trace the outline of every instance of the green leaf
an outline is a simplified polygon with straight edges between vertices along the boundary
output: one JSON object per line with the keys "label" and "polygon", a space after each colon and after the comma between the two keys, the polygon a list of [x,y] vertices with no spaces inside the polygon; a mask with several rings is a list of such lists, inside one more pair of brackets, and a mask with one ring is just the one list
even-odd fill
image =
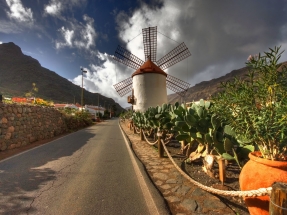
{"label": "green leaf", "polygon": [[169,131],[172,127],[173,125],[174,124],[169,122],[163,125],[163,129],[168,129]]}
{"label": "green leaf", "polygon": [[156,119],[160,119],[162,116],[162,114],[156,114],[155,117]]}
{"label": "green leaf", "polygon": [[177,101],[174,106],[177,108],[179,107],[179,103]]}
{"label": "green leaf", "polygon": [[232,142],[227,138],[225,138],[224,143],[224,147],[225,151],[231,151],[233,146]]}
{"label": "green leaf", "polygon": [[247,145],[241,148],[240,149],[239,153],[240,157],[244,158],[248,158],[248,156],[250,152],[254,152],[255,148],[253,145]]}
{"label": "green leaf", "polygon": [[182,130],[185,132],[189,132],[190,130],[187,124],[185,124],[182,126]]}
{"label": "green leaf", "polygon": [[221,126],[219,125],[221,124],[220,121],[217,116],[213,115],[211,118],[211,123],[214,129],[216,129]]}
{"label": "green leaf", "polygon": [[182,128],[184,124],[185,126],[186,124],[186,122],[184,121],[176,121],[175,124],[176,126]]}
{"label": "green leaf", "polygon": [[165,102],[162,106],[162,110],[163,112],[167,110],[167,104]]}
{"label": "green leaf", "polygon": [[185,140],[189,143],[194,143],[194,138],[193,138],[190,136]]}
{"label": "green leaf", "polygon": [[206,109],[210,108],[211,102],[209,101],[205,101],[205,108],[208,108]]}
{"label": "green leaf", "polygon": [[229,154],[227,153],[223,153],[222,156],[223,158],[229,161],[235,160],[235,158]]}
{"label": "green leaf", "polygon": [[181,127],[175,126],[173,126],[173,130],[175,131],[179,131],[182,132],[182,131]]}
{"label": "green leaf", "polygon": [[197,109],[197,113],[200,118],[201,118],[203,113],[203,109],[201,107]]}
{"label": "green leaf", "polygon": [[195,126],[197,121],[195,117],[191,115],[186,115],[185,118],[186,123],[190,126],[193,127],[191,126]]}
{"label": "green leaf", "polygon": [[196,111],[192,108],[189,108],[188,111],[189,114],[193,116],[194,116],[195,112]]}
{"label": "green leaf", "polygon": [[200,99],[199,104],[202,108],[203,107],[205,106],[205,103],[203,99]]}
{"label": "green leaf", "polygon": [[225,154],[224,145],[221,141],[221,143],[219,142],[214,144],[215,150],[216,150],[218,154],[222,155],[224,152]]}
{"label": "green leaf", "polygon": [[226,125],[224,128],[224,133],[225,133],[233,137],[235,137],[236,133],[235,132],[230,125]]}
{"label": "green leaf", "polygon": [[210,135],[209,134],[205,134],[205,138],[206,142],[210,145],[214,142],[213,141]]}
{"label": "green leaf", "polygon": [[202,136],[200,132],[197,132],[196,135],[197,138],[202,138]]}
{"label": "green leaf", "polygon": [[176,138],[178,141],[182,141],[188,139],[189,137],[189,135],[187,134],[180,134],[176,136]]}

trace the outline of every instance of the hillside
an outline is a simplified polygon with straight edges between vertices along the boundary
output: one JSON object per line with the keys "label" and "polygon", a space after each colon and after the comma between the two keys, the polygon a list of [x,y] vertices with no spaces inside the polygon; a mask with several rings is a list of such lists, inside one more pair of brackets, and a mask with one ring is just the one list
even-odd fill
{"label": "hillside", "polygon": [[[185,97],[185,101],[188,102],[197,101],[201,99],[206,99],[210,98],[210,96],[215,94],[220,91],[220,84],[221,82],[225,82],[231,80],[236,76],[241,78],[244,79],[246,74],[248,73],[248,71],[247,67],[245,67],[240,69],[231,71],[231,72],[221,77],[208,81],[204,81],[199,83],[188,89],[188,90]],[[181,97],[176,94],[172,94],[168,95],[168,102],[173,104],[176,102],[181,102]]]}
{"label": "hillside", "polygon": [[[41,66],[39,62],[35,59],[22,53],[21,48],[11,42],[0,44],[0,94],[11,96],[25,96],[23,95],[32,89],[32,83],[35,83],[39,90],[36,95],[47,100],[51,100],[57,103],[72,103],[76,102],[81,103],[81,87],[74,84],[52,71]],[[84,104],[97,105],[98,98],[98,94],[85,91],[84,94]],[[115,104],[117,108],[117,112],[124,110],[121,106],[112,99],[99,95],[99,104]]]}
{"label": "hillside", "polygon": [[[238,77],[242,79],[245,79],[248,72],[248,68],[247,67],[243,67],[243,68],[231,71],[231,72],[225,75],[218,78],[207,81],[205,81],[201,82],[190,88],[188,90],[185,97],[185,101],[188,102],[197,101],[201,99],[208,99],[213,95],[220,91],[220,83],[223,82],[231,81],[232,80],[236,77]],[[181,97],[179,95],[175,94],[172,94],[168,95],[168,102],[172,104],[176,103],[175,102],[183,102],[183,100],[181,101]],[[280,70],[284,67],[287,67],[287,61],[283,61],[285,62],[280,63],[280,68],[279,66],[278,71],[282,71]]]}

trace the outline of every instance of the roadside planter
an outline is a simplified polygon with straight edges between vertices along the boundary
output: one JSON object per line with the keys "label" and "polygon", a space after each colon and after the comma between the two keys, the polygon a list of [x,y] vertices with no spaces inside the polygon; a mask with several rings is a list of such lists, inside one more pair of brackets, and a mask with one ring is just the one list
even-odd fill
{"label": "roadside planter", "polygon": [[[244,142],[248,142],[253,144],[256,152],[250,153],[249,156],[250,160],[246,163],[241,172],[239,179],[241,190],[245,191],[271,187],[274,182],[287,182],[287,69],[285,65],[278,62],[283,52],[279,52],[280,47],[276,47],[268,52],[265,52],[263,56],[259,54],[254,56],[249,56],[246,64],[249,69],[249,73],[244,80],[235,78],[233,82],[222,83],[223,91],[214,97],[215,103],[214,111],[220,116],[222,120],[230,125],[235,132],[237,140]],[[265,215],[269,214],[269,196],[263,196],[261,197],[246,197],[245,201],[251,215]]]}
{"label": "roadside planter", "polygon": [[[266,159],[260,158],[262,152],[254,152],[249,154],[250,159],[244,166],[241,172],[239,179],[241,190],[256,190],[260,188],[264,188],[271,187],[274,182],[283,182],[287,183],[287,162],[283,161],[274,161]],[[269,214],[269,196],[262,196],[258,197],[245,197],[244,199],[247,206],[249,210],[250,214],[254,214],[267,215]]]}

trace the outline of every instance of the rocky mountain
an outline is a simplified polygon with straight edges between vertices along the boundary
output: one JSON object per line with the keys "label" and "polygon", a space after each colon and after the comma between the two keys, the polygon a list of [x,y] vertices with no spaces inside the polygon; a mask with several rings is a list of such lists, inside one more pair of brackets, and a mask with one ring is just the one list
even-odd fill
{"label": "rocky mountain", "polygon": [[[32,83],[36,83],[36,87],[38,87],[38,91],[36,95],[37,96],[47,100],[51,100],[55,103],[75,103],[73,102],[81,103],[81,87],[76,85],[52,71],[41,66],[37,60],[29,56],[23,54],[20,47],[11,42],[0,44],[0,94],[8,96],[23,96],[32,89]],[[84,104],[97,105],[98,99],[98,94],[84,91]],[[112,99],[99,94],[99,104],[116,104],[117,112],[124,110],[121,106]]]}
{"label": "rocky mountain", "polygon": [[[208,99],[213,95],[214,95],[221,90],[220,87],[222,82],[232,81],[235,77],[238,77],[242,79],[246,79],[246,75],[248,74],[248,69],[247,67],[243,67],[243,68],[231,71],[231,72],[225,75],[218,78],[213,79],[209,81],[204,81],[195,85],[187,90],[185,97],[185,101],[188,102],[197,101],[201,99]],[[168,96],[168,102],[172,104],[176,102],[183,102],[183,100],[179,95],[175,94],[171,94],[169,95]],[[283,61],[285,62],[280,63],[281,65],[278,69],[279,72],[283,67],[287,67],[287,61]]]}
{"label": "rocky mountain", "polygon": [[[243,68],[236,70],[234,70],[227,74],[218,78],[207,81],[204,81],[199,83],[188,89],[185,96],[185,101],[188,102],[197,101],[201,99],[208,99],[213,95],[220,91],[220,84],[221,82],[225,82],[231,80],[235,77],[239,77],[244,79],[246,74],[248,73],[248,71],[247,66]],[[179,95],[175,94],[171,94],[169,95],[168,96],[168,102],[174,104],[175,102],[179,102],[179,103],[183,102],[183,101]]]}
{"label": "rocky mountain", "polygon": [[[247,67],[243,67],[243,68],[231,71],[231,72],[225,75],[218,78],[207,81],[203,81],[188,89],[185,96],[185,100],[187,102],[197,101],[201,99],[208,99],[213,95],[214,95],[221,90],[220,88],[221,82],[225,82],[233,80],[236,77],[243,79],[246,79],[246,75],[248,74],[248,69]],[[181,103],[184,102],[184,101],[179,95],[175,94],[171,94],[169,95],[168,96],[168,102],[172,104],[173,104],[177,102]],[[282,71],[280,70],[284,67],[287,67],[287,61],[285,61],[280,63],[280,68],[279,66],[278,71]]]}

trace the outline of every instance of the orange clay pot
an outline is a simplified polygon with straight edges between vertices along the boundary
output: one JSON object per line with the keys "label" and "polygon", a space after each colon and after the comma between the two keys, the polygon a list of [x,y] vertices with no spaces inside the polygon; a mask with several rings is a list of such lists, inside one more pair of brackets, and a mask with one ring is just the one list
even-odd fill
{"label": "orange clay pot", "polygon": [[[273,161],[261,158],[261,152],[253,152],[249,154],[250,160],[245,164],[240,174],[239,179],[240,187],[242,191],[252,190],[256,190],[260,188],[264,188],[271,187],[274,182],[283,182],[287,183],[287,161]],[[269,215],[269,196],[262,196],[260,197],[244,197],[245,203],[248,208],[250,215]]]}

